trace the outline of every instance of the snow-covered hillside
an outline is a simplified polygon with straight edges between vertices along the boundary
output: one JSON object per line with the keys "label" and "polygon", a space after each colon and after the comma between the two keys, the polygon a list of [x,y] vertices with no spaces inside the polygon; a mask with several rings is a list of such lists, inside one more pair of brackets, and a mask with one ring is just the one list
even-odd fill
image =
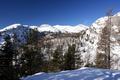
{"label": "snow-covered hillside", "polygon": [[120,80],[120,71],[111,70],[105,69],[103,69],[91,68],[84,67],[76,70],[73,70],[69,71],[71,70],[65,71],[63,71],[55,73],[45,73],[43,72],[37,73],[31,76],[29,76],[21,80]]}
{"label": "snow-covered hillside", "polygon": [[10,38],[15,37],[16,37],[18,41],[18,43],[21,43],[19,44],[24,43],[25,43],[27,38],[27,34],[29,30],[28,26],[19,24],[14,24],[9,26],[8,26],[2,29],[0,29],[0,43],[1,45],[4,41],[4,37],[7,35],[10,35],[12,37]]}
{"label": "snow-covered hillside", "polygon": [[12,37],[13,34],[15,34],[20,43],[25,43],[26,42],[27,34],[30,29],[34,29],[37,28],[40,33],[40,35],[44,33],[45,32],[49,32],[47,33],[48,35],[49,33],[50,32],[55,33],[60,33],[58,32],[65,33],[79,33],[79,32],[88,28],[87,26],[81,24],[76,26],[71,26],[67,25],[69,26],[64,25],[66,26],[58,25],[53,26],[46,24],[44,24],[40,26],[31,26],[19,24],[15,24],[8,26],[2,29],[0,29],[0,43],[1,45],[4,41],[4,39],[2,39],[6,36],[4,35],[10,35]]}
{"label": "snow-covered hillside", "polygon": [[[88,60],[89,57],[89,62],[95,64],[94,62],[95,62],[96,55],[97,51],[98,43],[99,42],[101,37],[100,37],[102,30],[106,25],[106,20],[109,18],[107,17],[104,17],[100,18],[97,20],[91,25],[89,29],[85,30],[84,35],[80,37],[81,42],[83,45],[79,47],[80,51],[85,51],[81,53],[84,54],[83,57],[84,62],[86,63]],[[114,69],[120,69],[120,44],[119,39],[120,41],[120,34],[119,36],[120,32],[120,12],[118,13],[113,16],[112,17],[111,21],[112,19],[111,35],[110,39],[111,37],[111,46],[110,44],[111,50],[110,50],[111,52],[111,59],[112,63],[111,65],[113,66],[110,66]]]}

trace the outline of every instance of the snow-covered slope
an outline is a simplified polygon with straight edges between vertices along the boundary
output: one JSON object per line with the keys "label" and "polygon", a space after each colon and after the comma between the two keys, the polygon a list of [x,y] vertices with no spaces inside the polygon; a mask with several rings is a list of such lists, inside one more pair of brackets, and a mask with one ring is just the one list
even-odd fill
{"label": "snow-covered slope", "polygon": [[40,26],[31,26],[19,24],[14,24],[9,26],[8,26],[2,29],[0,29],[0,35],[1,33],[0,38],[0,44],[3,44],[4,43],[4,39],[5,35],[10,35],[11,37],[15,34],[17,38],[21,43],[25,43],[26,41],[27,35],[27,31],[28,33],[29,29],[33,29],[37,28],[40,33],[41,36],[43,32],[50,32],[54,33],[55,31],[55,33],[59,32],[66,33],[77,33],[81,31],[87,29],[85,28],[89,28],[88,27],[81,24],[76,26],[67,26],[57,25],[53,26],[46,24],[44,24]]}
{"label": "snow-covered slope", "polygon": [[90,68],[83,67],[85,68],[81,68],[76,70],[67,71],[63,71],[55,73],[44,73],[40,72],[42,73],[37,73],[31,76],[25,78],[22,80],[120,80],[120,71],[116,71],[105,69]]}
{"label": "snow-covered slope", "polygon": [[15,24],[11,24],[13,25],[10,25],[2,29],[0,29],[0,32],[3,32],[9,30],[15,29],[19,27],[27,27],[27,25]]}
{"label": "snow-covered slope", "polygon": [[[94,61],[95,63],[96,55],[97,51],[98,43],[99,42],[101,37],[100,37],[102,30],[106,25],[106,20],[109,18],[107,17],[103,17],[98,19],[90,26],[90,28],[85,30],[84,32],[83,30],[83,34],[84,35],[80,36],[80,40],[82,45],[83,46],[79,45],[79,52],[80,52],[84,55],[82,56],[83,58],[84,63],[91,62],[89,63],[95,64]],[[111,67],[114,69],[120,69],[120,12],[112,16],[111,20],[112,20],[111,35],[111,46],[110,44],[111,48],[111,62],[112,60]]]}
{"label": "snow-covered slope", "polygon": [[10,35],[12,37],[10,38],[15,37],[16,37],[18,41],[18,43],[21,43],[19,44],[24,43],[25,43],[27,38],[27,34],[29,30],[28,26],[26,25],[17,24],[13,24],[13,25],[8,26],[2,29],[0,29],[0,43],[1,45],[4,41],[4,37],[7,35]]}
{"label": "snow-covered slope", "polygon": [[66,26],[56,25],[52,27],[62,32],[75,33],[77,33],[88,28],[87,26],[81,24],[79,25],[74,26],[64,25]]}

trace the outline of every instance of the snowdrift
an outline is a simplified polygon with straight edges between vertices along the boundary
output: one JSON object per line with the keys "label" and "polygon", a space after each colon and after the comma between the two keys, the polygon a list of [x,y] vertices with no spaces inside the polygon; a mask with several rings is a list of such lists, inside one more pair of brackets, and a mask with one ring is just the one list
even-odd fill
{"label": "snowdrift", "polygon": [[83,67],[85,68],[81,68],[76,70],[70,70],[64,71],[53,73],[46,73],[40,72],[42,73],[37,73],[31,76],[29,76],[21,80],[120,80],[120,71],[114,70],[103,69],[93,68],[89,68]]}

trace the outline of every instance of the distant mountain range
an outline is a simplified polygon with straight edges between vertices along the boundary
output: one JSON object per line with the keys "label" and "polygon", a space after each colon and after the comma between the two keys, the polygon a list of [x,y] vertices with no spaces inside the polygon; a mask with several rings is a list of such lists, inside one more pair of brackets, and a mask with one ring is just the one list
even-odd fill
{"label": "distant mountain range", "polygon": [[89,28],[88,27],[82,24],[76,25],[76,26],[62,25],[58,25],[52,26],[48,24],[43,24],[40,26],[31,26],[19,24],[15,24],[8,26],[2,29],[0,29],[0,33],[1,32],[9,30],[16,29],[20,27],[21,27],[25,28],[23,27],[34,29],[34,28],[38,28],[38,31],[41,32],[49,31],[50,32],[61,32],[66,33],[64,32],[73,33],[77,33],[81,31],[87,29],[85,28]]}

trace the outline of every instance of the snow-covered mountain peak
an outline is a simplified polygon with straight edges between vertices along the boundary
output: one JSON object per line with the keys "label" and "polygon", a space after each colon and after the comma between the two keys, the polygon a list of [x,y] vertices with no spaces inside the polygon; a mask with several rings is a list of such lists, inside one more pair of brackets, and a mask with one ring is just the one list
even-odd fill
{"label": "snow-covered mountain peak", "polygon": [[84,29],[90,28],[88,26],[81,24],[77,25],[74,27],[81,28],[81,30]]}
{"label": "snow-covered mountain peak", "polygon": [[1,32],[12,29],[17,28],[19,26],[21,26],[21,24],[13,24],[11,25],[10,25],[2,29],[0,29],[0,33]]}
{"label": "snow-covered mountain peak", "polygon": [[63,32],[74,33],[80,32],[81,30],[85,30],[87,27],[88,29],[88,27],[82,24],[77,25],[77,26],[63,25],[56,25],[52,26],[47,24],[44,24],[39,27],[38,28],[38,29],[40,32],[45,31],[57,32],[61,31],[59,32]]}
{"label": "snow-covered mountain peak", "polygon": [[82,24],[80,24],[75,26],[65,25],[58,25],[52,26],[55,28],[61,31],[62,32],[68,32],[73,33],[77,33],[88,28],[88,27]]}
{"label": "snow-covered mountain peak", "polygon": [[13,28],[11,27],[21,26],[21,24],[13,24],[6,27],[10,27]]}
{"label": "snow-covered mountain peak", "polygon": [[[105,17],[102,17],[96,20],[91,26],[92,30],[94,28],[98,34],[106,25],[106,21],[108,20],[108,16],[103,16]],[[118,13],[112,16],[111,17],[111,22],[114,28],[114,26],[119,26],[120,24],[119,25],[120,21],[120,12],[118,12]]]}
{"label": "snow-covered mountain peak", "polygon": [[57,32],[59,31],[50,25],[48,24],[42,24],[42,25],[38,27],[38,31],[41,32],[48,31],[53,32]]}
{"label": "snow-covered mountain peak", "polygon": [[103,17],[102,17],[96,20],[91,26],[93,29],[93,27],[99,29],[99,28],[103,28],[105,25],[108,18],[107,16]]}
{"label": "snow-covered mountain peak", "polygon": [[118,13],[113,16],[120,16],[120,12],[118,12]]}
{"label": "snow-covered mountain peak", "polygon": [[43,24],[38,27],[51,27],[51,25],[47,24]]}
{"label": "snow-covered mountain peak", "polygon": [[0,30],[0,32],[1,32],[13,29],[20,27],[26,27],[32,29],[38,28],[38,31],[41,32],[61,32],[66,33],[64,32],[73,33],[77,33],[81,31],[81,30],[85,30],[87,27],[88,29],[88,27],[82,24],[76,25],[77,26],[63,25],[56,25],[52,26],[48,24],[43,24],[39,26],[31,26],[18,24],[15,24],[8,26]]}
{"label": "snow-covered mountain peak", "polygon": [[[93,23],[91,27],[99,28],[103,28],[105,25],[108,18],[109,17],[106,16],[102,17],[98,19]],[[112,22],[115,23],[116,19],[118,22],[118,18],[120,17],[120,12],[118,12],[118,13],[112,16]]]}
{"label": "snow-covered mountain peak", "polygon": [[29,26],[30,29],[34,29],[39,27],[38,26]]}

